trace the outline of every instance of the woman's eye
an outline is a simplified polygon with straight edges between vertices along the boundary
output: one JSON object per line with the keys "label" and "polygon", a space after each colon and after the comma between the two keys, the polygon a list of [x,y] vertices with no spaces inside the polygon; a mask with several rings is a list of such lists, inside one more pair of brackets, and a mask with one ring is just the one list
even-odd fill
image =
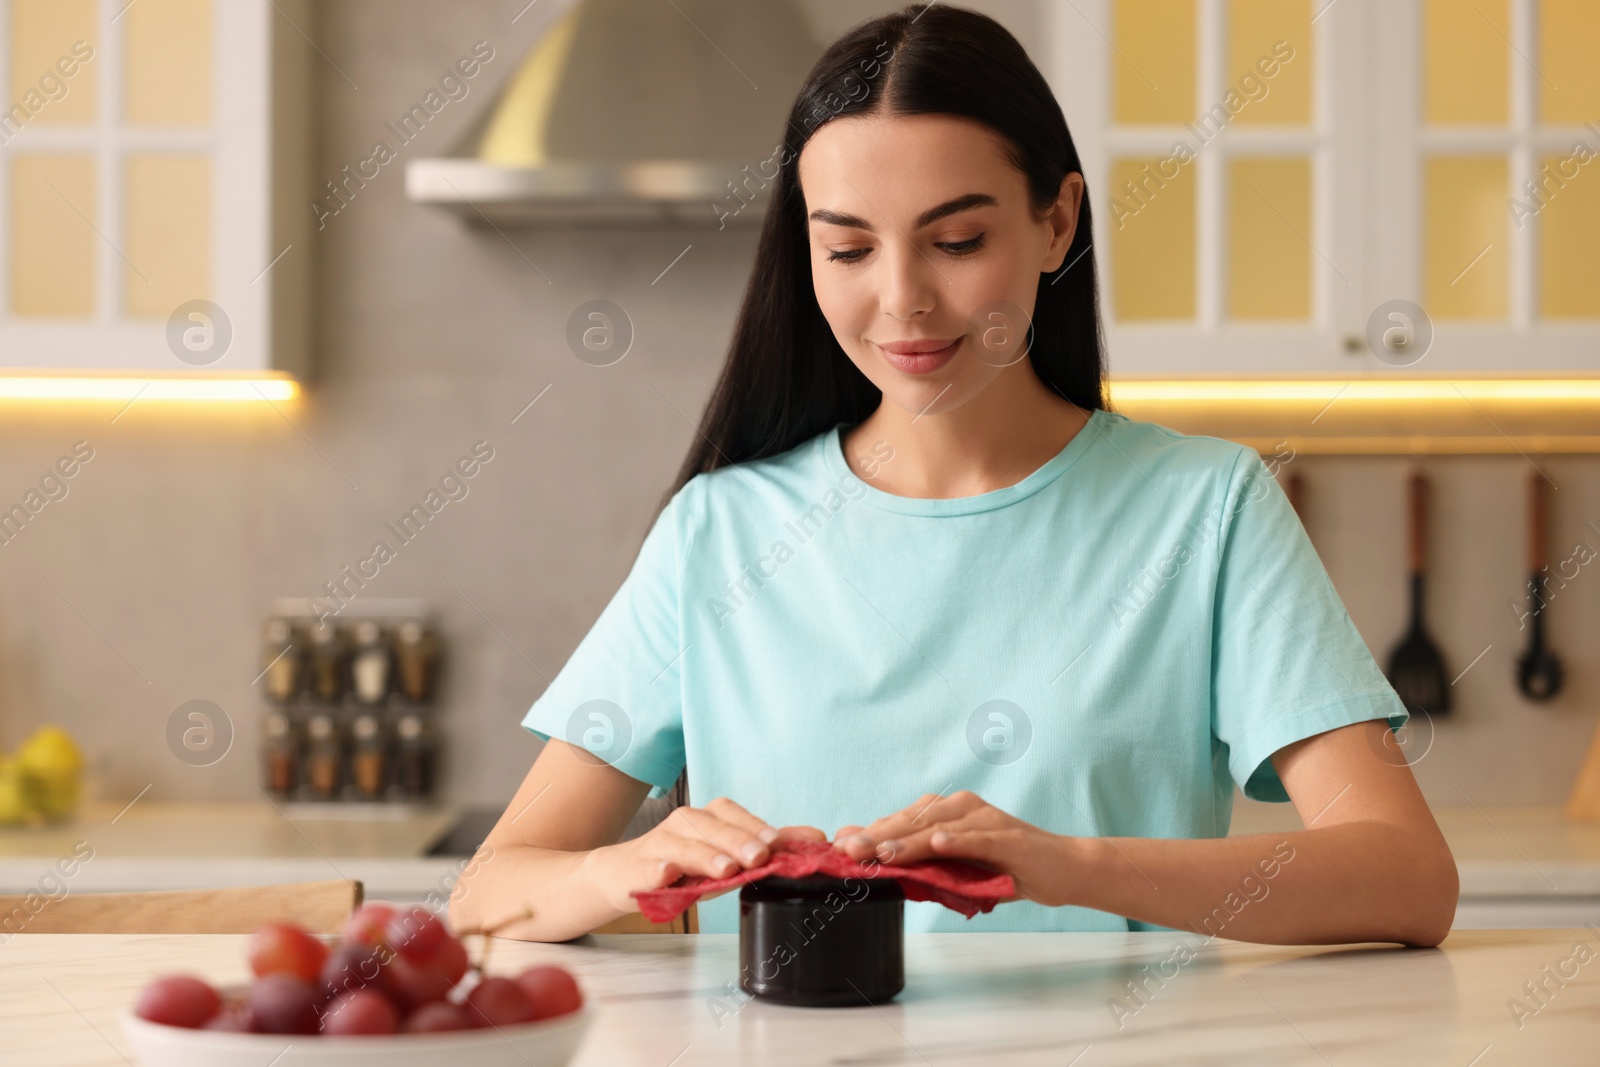
{"label": "woman's eye", "polygon": [[942,243],[938,246],[951,254],[964,255],[977,251],[982,247],[985,235],[981,234],[963,241]]}
{"label": "woman's eye", "polygon": [[853,249],[841,251],[835,250],[830,250],[829,259],[831,261],[853,262],[859,259],[866,254],[867,249]]}

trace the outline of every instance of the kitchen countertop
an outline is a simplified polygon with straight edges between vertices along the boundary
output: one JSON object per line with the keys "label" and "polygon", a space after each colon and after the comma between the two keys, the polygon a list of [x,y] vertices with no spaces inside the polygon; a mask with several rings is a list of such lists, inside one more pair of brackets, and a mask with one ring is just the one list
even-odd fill
{"label": "kitchen countertop", "polygon": [[[72,888],[88,891],[206,887],[321,880],[333,877],[359,878],[373,897],[420,899],[454,877],[466,861],[459,857],[428,857],[427,851],[455,821],[459,812],[447,807],[402,810],[387,817],[362,817],[335,809],[253,802],[195,804],[143,799],[131,804],[87,804],[71,823],[50,827],[0,830],[0,892],[25,892],[80,840],[94,848],[94,859],[78,868]],[[1460,866],[1462,898],[1553,898],[1600,897],[1600,824],[1569,822],[1555,806],[1444,806],[1434,811]],[[1291,804],[1267,804],[1238,799],[1230,832],[1235,835],[1301,829],[1301,822]]]}
{"label": "kitchen countertop", "polygon": [[[1590,1063],[1600,1042],[1600,982],[1573,980],[1583,963],[1562,964],[1583,941],[1592,963],[1600,938],[1594,929],[1454,932],[1437,950],[1384,945],[1281,947],[1164,933],[996,934],[907,934],[905,990],[893,1002],[875,1007],[804,1009],[769,1004],[737,994],[738,944],[736,935],[604,935],[560,945],[495,941],[490,971],[509,974],[536,963],[557,963],[572,970],[598,1010],[573,1067],[753,1064],[804,1065],[1102,1065],[1209,1063],[1450,1065]],[[18,935],[0,949],[0,1024],[8,1060],[36,1067],[124,1067],[129,1049],[117,1021],[150,976],[175,971],[192,971],[220,984],[247,978],[243,936]],[[1543,979],[1551,991],[1542,1005],[1528,996],[1522,984]],[[1130,998],[1128,984],[1142,979],[1149,990],[1141,1002]],[[1508,1003],[1519,1000],[1528,1008],[1519,1025]],[[1568,971],[1567,982],[1545,977],[1545,967]]]}
{"label": "kitchen countertop", "polygon": [[[1457,805],[1433,807],[1434,815],[1458,863],[1462,897],[1532,896],[1537,897],[1600,896],[1600,823],[1569,821],[1558,806],[1491,806]],[[1229,835],[1303,829],[1302,823],[1292,805],[1237,801]]]}
{"label": "kitchen countertop", "polygon": [[346,878],[361,880],[370,895],[420,899],[444,883],[443,893],[464,862],[460,857],[427,857],[427,850],[446,833],[459,815],[452,807],[402,807],[375,810],[256,802],[198,803],[145,800],[128,803],[86,803],[72,820],[58,825],[0,830],[0,892],[25,892],[81,841],[94,851],[92,859],[78,867],[70,882],[72,891],[107,891],[239,886]]}

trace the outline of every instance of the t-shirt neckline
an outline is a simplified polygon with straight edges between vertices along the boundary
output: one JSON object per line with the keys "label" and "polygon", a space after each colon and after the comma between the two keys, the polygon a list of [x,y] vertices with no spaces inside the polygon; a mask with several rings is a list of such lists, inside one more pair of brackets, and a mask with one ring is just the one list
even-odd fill
{"label": "t-shirt neckline", "polygon": [[948,498],[928,498],[901,496],[875,487],[851,468],[843,454],[842,433],[850,424],[840,423],[823,437],[823,458],[831,480],[837,482],[842,478],[849,478],[860,486],[865,495],[862,499],[880,508],[905,514],[935,516],[965,515],[1005,507],[1031,496],[1054,481],[1074,464],[1107,431],[1104,425],[1106,413],[1103,409],[1093,409],[1082,427],[1062,449],[1037,469],[1013,485],[971,496]]}

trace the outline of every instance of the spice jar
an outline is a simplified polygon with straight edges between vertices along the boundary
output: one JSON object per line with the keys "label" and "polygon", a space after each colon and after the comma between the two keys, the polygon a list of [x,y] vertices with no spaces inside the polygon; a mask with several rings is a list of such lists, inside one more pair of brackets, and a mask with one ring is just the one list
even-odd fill
{"label": "spice jar", "polygon": [[388,766],[387,743],[380,719],[376,714],[369,712],[360,715],[355,721],[353,728],[354,746],[352,758],[352,776],[361,799],[373,800],[381,798],[387,779]]}
{"label": "spice jar", "polygon": [[432,699],[436,688],[441,645],[436,634],[416,620],[406,620],[398,629],[396,646],[399,686],[406,699],[415,704],[424,704]]}
{"label": "spice jar", "polygon": [[432,792],[436,750],[431,730],[423,716],[417,713],[407,713],[400,718],[397,725],[398,749],[396,760],[396,778],[400,791],[409,798],[429,797]]}
{"label": "spice jar", "polygon": [[370,620],[364,620],[356,624],[354,631],[355,645],[351,665],[353,687],[357,700],[368,705],[379,705],[384,702],[391,688],[392,652],[378,623]]}
{"label": "spice jar", "polygon": [[283,618],[270,618],[265,625],[262,658],[265,694],[270,701],[279,704],[289,704],[301,690],[303,678],[303,651],[288,620]]}
{"label": "spice jar", "polygon": [[337,725],[330,714],[323,712],[313,716],[308,725],[307,779],[312,793],[320,799],[333,799],[337,797],[342,784],[342,744]]}
{"label": "spice jar", "polygon": [[348,688],[347,674],[348,670],[347,651],[343,633],[330,624],[323,623],[311,628],[310,669],[312,691],[320,701],[331,704],[340,702]]}
{"label": "spice jar", "polygon": [[281,797],[288,797],[294,792],[298,777],[298,745],[291,719],[285,712],[274,710],[267,715],[264,726],[265,737],[264,750],[266,789],[271,793]]}
{"label": "spice jar", "polygon": [[904,986],[903,939],[904,894],[895,878],[846,878],[812,875],[795,879],[770,876],[745,885],[740,892],[740,987],[754,996],[789,1005],[819,1007],[873,1004],[892,999]]}

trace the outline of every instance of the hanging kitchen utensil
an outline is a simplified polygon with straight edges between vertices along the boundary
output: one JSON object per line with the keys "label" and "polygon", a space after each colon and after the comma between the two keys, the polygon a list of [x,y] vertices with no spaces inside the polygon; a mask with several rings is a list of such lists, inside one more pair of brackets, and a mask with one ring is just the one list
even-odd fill
{"label": "hanging kitchen utensil", "polygon": [[1409,555],[1411,595],[1411,621],[1407,634],[1391,653],[1386,676],[1409,713],[1436,716],[1447,714],[1451,711],[1450,683],[1441,653],[1427,633],[1423,619],[1427,539],[1428,484],[1425,475],[1417,471],[1409,480]]}
{"label": "hanging kitchen utensil", "polygon": [[1529,576],[1527,585],[1529,600],[1527,620],[1530,631],[1529,646],[1517,663],[1517,681],[1519,689],[1529,699],[1542,702],[1553,698],[1561,690],[1564,674],[1561,661],[1545,644],[1543,612],[1546,606],[1543,587],[1547,533],[1547,479],[1536,470],[1530,479],[1528,545]]}

